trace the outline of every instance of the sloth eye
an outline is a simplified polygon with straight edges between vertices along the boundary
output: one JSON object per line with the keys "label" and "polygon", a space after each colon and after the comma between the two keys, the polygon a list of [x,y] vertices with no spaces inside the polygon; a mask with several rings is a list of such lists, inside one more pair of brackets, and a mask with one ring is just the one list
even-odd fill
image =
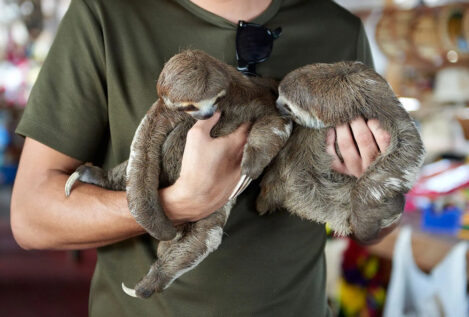
{"label": "sloth eye", "polygon": [[223,100],[223,96],[219,96],[221,97],[217,97],[215,101],[214,100],[214,104],[217,104],[222,98]]}
{"label": "sloth eye", "polygon": [[184,106],[182,106],[177,108],[178,111],[198,111],[199,109],[192,104]]}
{"label": "sloth eye", "polygon": [[185,107],[185,111],[198,111],[199,109],[192,104],[189,105]]}

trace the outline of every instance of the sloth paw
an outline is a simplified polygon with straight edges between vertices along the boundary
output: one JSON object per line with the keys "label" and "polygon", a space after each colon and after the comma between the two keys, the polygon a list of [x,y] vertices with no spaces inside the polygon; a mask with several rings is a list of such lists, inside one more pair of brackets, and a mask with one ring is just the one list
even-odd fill
{"label": "sloth paw", "polygon": [[142,299],[149,298],[155,291],[154,287],[150,287],[136,286],[135,289],[129,288],[123,283],[120,285],[122,286],[122,290],[128,295],[135,298],[144,298]]}
{"label": "sloth paw", "polygon": [[66,182],[65,187],[65,193],[66,197],[69,197],[73,186],[77,180],[87,183],[93,184],[101,186],[105,183],[103,181],[104,175],[104,171],[98,167],[94,166],[84,165],[80,165],[73,174],[71,174]]}

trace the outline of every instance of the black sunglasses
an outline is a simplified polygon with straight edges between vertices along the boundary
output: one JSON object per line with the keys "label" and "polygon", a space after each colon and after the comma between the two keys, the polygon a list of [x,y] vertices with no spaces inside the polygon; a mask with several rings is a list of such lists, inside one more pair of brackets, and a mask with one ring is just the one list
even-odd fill
{"label": "black sunglasses", "polygon": [[245,22],[246,21],[239,21],[236,36],[236,56],[238,64],[237,69],[246,75],[251,76],[257,76],[256,71],[256,64],[266,61],[269,57],[272,51],[273,45],[273,41],[279,37],[282,31],[281,26],[272,31],[264,26],[258,24]]}

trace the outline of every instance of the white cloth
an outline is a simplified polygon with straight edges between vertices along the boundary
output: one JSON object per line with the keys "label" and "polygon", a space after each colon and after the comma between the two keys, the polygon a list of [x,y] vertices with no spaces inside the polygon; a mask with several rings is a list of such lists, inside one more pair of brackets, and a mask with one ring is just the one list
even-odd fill
{"label": "white cloth", "polygon": [[421,271],[415,263],[412,252],[411,239],[411,230],[408,226],[401,229],[394,251],[392,272],[383,317],[441,317],[461,317],[468,316],[468,298],[466,292],[467,283],[466,270],[466,254],[468,247],[467,242],[461,242],[454,246],[445,258],[428,274]]}

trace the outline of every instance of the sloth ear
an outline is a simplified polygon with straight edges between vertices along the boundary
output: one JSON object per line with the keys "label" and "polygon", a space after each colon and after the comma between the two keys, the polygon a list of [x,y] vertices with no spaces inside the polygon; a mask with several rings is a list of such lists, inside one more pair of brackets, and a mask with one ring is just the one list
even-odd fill
{"label": "sloth ear", "polygon": [[166,79],[165,72],[162,71],[159,76],[156,86],[157,95],[161,97],[164,89],[163,88],[165,85]]}

